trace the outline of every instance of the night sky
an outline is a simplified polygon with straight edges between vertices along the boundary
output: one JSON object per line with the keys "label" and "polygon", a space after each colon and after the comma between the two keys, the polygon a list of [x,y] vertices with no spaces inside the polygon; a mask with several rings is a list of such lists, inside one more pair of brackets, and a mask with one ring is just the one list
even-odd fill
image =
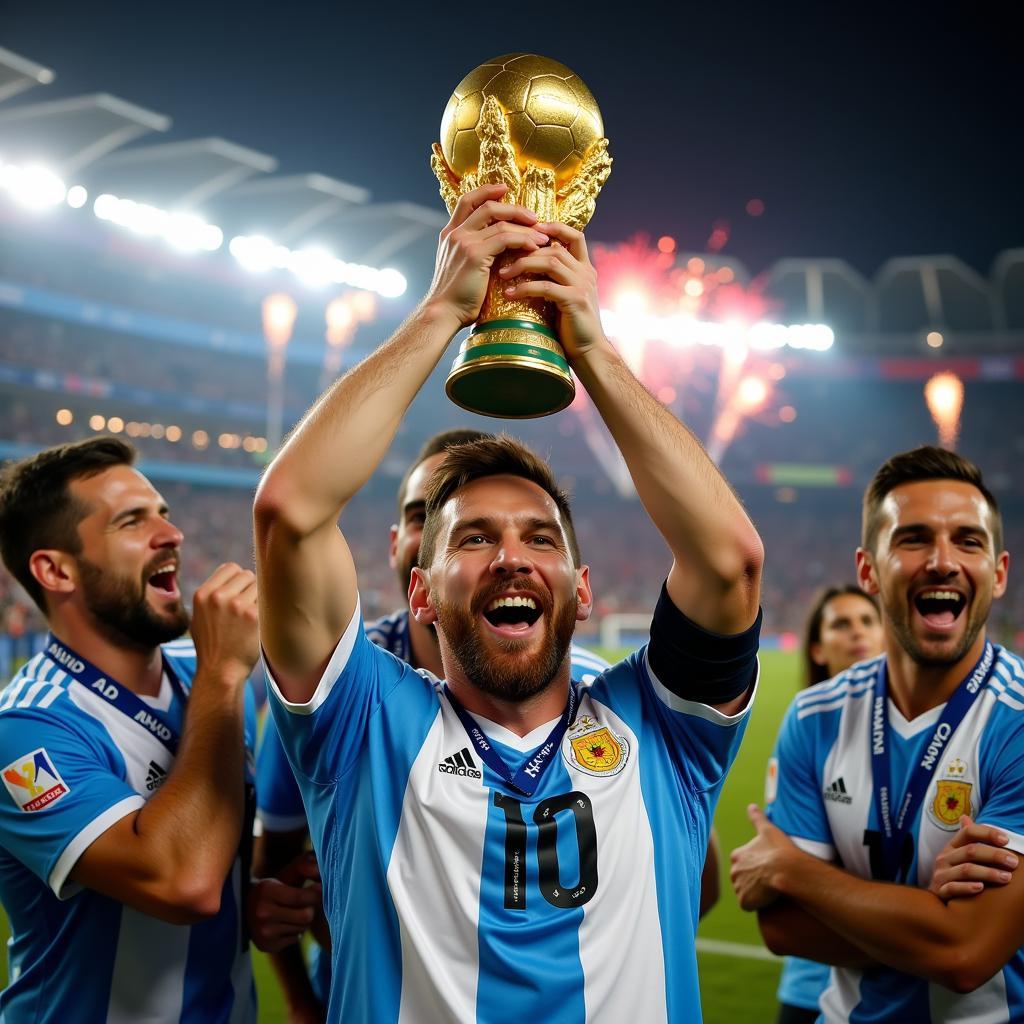
{"label": "night sky", "polygon": [[[682,249],[704,250],[715,223],[728,222],[728,253],[756,272],[780,257],[842,257],[869,275],[891,256],[950,252],[986,273],[999,250],[1024,245],[1024,147],[1021,142],[1019,35],[998,15],[981,7],[893,4],[874,10],[862,4],[660,5],[529,4],[396,5],[391,3],[246,5],[188,0],[162,5],[105,0],[95,4],[39,2],[6,11],[0,31],[0,45],[56,70],[56,84],[32,91],[31,101],[104,90],[174,118],[168,140],[217,135],[278,157],[281,173],[317,171],[370,188],[376,201],[407,200],[441,207],[427,159],[448,94],[470,68],[497,54],[522,50],[553,56],[584,77],[601,106],[615,164],[588,235],[615,242],[639,233],[674,235]],[[752,197],[766,204],[760,218],[744,211]]]}

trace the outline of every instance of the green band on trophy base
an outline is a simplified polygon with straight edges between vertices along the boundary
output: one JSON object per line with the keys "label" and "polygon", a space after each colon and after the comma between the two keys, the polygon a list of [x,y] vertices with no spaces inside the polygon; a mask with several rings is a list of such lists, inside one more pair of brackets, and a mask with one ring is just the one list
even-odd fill
{"label": "green band on trophy base", "polygon": [[[491,321],[477,327],[461,347],[446,381],[446,393],[454,403],[471,412],[500,418],[533,418],[557,412],[570,404],[575,396],[575,388],[567,360],[547,345],[556,340],[547,328],[527,321]],[[488,340],[490,334],[496,335],[493,343]]]}

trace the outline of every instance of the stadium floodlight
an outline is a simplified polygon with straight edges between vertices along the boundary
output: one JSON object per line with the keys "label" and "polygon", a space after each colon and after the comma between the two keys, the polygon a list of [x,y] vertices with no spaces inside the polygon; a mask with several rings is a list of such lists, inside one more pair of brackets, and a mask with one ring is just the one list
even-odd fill
{"label": "stadium floodlight", "polygon": [[288,268],[301,281],[309,287],[317,288],[324,287],[335,278],[337,259],[324,249],[316,248],[302,250],[292,251],[288,263]]}
{"label": "stadium floodlight", "polygon": [[88,200],[88,191],[84,186],[78,185],[74,185],[67,190],[66,201],[68,206],[74,209],[78,209],[84,206]]}
{"label": "stadium floodlight", "polygon": [[0,166],[0,186],[6,189],[18,204],[33,210],[42,210],[56,206],[65,201],[67,190],[65,182],[49,168],[38,164],[22,166],[11,164]]}
{"label": "stadium floodlight", "polygon": [[335,257],[324,249],[314,248],[291,250],[261,235],[239,235],[232,238],[228,247],[230,252],[246,270],[255,273],[262,273],[274,268],[287,269],[309,287],[318,288],[333,283],[357,288],[372,292],[385,298],[393,298],[403,295],[407,288],[406,278],[394,268],[380,268],[347,262]]}
{"label": "stadium floodlight", "polygon": [[250,236],[235,236],[230,242],[228,247],[231,254],[247,271],[254,273],[263,273],[275,266],[275,245],[271,240],[260,234]]}
{"label": "stadium floodlight", "polygon": [[196,214],[184,211],[170,212],[148,204],[103,193],[94,201],[93,212],[98,219],[110,222],[145,237],[160,237],[179,251],[214,251],[220,248],[223,241],[223,232],[218,226],[208,223]]}
{"label": "stadium floodlight", "polygon": [[223,240],[223,233],[219,227],[207,223],[195,214],[185,213],[175,213],[169,215],[163,230],[164,236],[173,247],[182,251],[214,251],[219,248]]}
{"label": "stadium floodlight", "polygon": [[385,298],[396,298],[404,294],[407,288],[406,278],[397,270],[393,268],[384,268],[378,271],[376,292]]}
{"label": "stadium floodlight", "polygon": [[699,320],[688,314],[661,316],[645,314],[638,301],[628,299],[624,308],[620,300],[615,309],[601,309],[601,319],[608,337],[616,339],[641,337],[651,341],[658,341],[673,347],[686,348],[698,345],[725,349],[737,345],[763,351],[785,348],[824,352],[834,345],[834,332],[826,324],[781,324],[765,322],[747,325],[738,321],[718,322]]}

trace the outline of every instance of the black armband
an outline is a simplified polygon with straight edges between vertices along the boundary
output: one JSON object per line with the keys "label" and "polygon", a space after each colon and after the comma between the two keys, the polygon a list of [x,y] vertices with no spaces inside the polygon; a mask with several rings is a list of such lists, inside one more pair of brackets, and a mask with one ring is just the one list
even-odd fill
{"label": "black armband", "polygon": [[705,629],[687,618],[674,604],[663,584],[652,622],[648,658],[651,669],[659,681],[675,695],[685,700],[711,705],[727,703],[743,694],[755,681],[757,669],[756,658],[763,613],[760,608],[755,622],[744,632],[732,635],[718,634]]}

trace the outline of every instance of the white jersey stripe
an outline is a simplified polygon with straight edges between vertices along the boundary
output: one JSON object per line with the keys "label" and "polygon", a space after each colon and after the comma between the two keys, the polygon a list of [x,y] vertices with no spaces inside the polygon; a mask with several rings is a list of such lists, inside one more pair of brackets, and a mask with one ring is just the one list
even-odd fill
{"label": "white jersey stripe", "polygon": [[148,1018],[152,1007],[159,1006],[166,1020],[181,1018],[188,949],[191,929],[174,926],[125,905],[122,912],[113,970],[110,999],[105,1024],[135,1024]]}
{"label": "white jersey stripe", "polygon": [[842,697],[857,695],[873,686],[873,678],[858,682],[846,681],[842,687],[835,689],[826,694],[815,694],[812,699],[796,702],[801,711],[822,703],[831,703]]}
{"label": "white jersey stripe", "polygon": [[874,679],[876,662],[873,661],[856,666],[828,680],[810,687],[796,695],[795,702],[799,706],[819,700],[830,699],[838,695],[839,691],[852,683]]}
{"label": "white jersey stripe", "polygon": [[0,701],[0,711],[5,710],[12,706],[20,697],[23,691],[32,683],[36,681],[38,677],[26,675],[21,678],[11,682],[4,690],[2,701]]}
{"label": "white jersey stripe", "polygon": [[36,697],[43,689],[49,685],[45,680],[36,680],[28,688],[26,693],[17,703],[17,707],[23,708],[30,706]]}
{"label": "white jersey stripe", "polygon": [[[450,785],[452,777],[438,772],[438,747],[444,748],[442,737],[457,737],[453,750],[465,744],[465,731],[447,701],[441,701],[441,711],[434,720],[409,775],[399,827],[387,870],[388,885],[401,928],[402,986],[398,1024],[431,1024],[438,1021],[475,1021],[479,970],[478,926],[481,878],[480,872],[438,872],[437,864],[482,863],[491,790],[482,785]],[[472,833],[466,828],[469,821],[479,825]],[[446,978],[443,989],[434,979]],[[470,850],[464,844],[471,838],[474,845]],[[436,883],[424,886],[425,877]]]}
{"label": "white jersey stripe", "polygon": [[61,694],[65,692],[65,688],[61,686],[51,686],[50,690],[40,699],[37,706],[40,708],[48,708]]}
{"label": "white jersey stripe", "polygon": [[[601,843],[601,873],[598,898],[586,904],[579,932],[579,950],[584,979],[584,1000],[587,1020],[632,1021],[663,1021],[668,1019],[664,954],[656,883],[654,840],[641,789],[639,759],[633,755],[614,785],[600,785],[576,768],[567,768],[573,790],[587,793],[593,806],[594,824]],[[638,738],[625,722],[604,704],[589,697],[597,711],[596,716],[609,725],[614,733],[624,735],[633,752],[639,749]],[[644,950],[642,957],[623,958],[623,969],[612,974],[604,966],[615,960],[614,949]],[[632,975],[626,971],[626,963],[632,966]],[[630,865],[622,871],[615,865]]]}
{"label": "white jersey stripe", "polygon": [[852,691],[845,692],[838,696],[834,700],[824,704],[818,704],[798,711],[797,715],[798,719],[802,719],[808,716],[836,710],[842,708],[849,696],[862,697],[869,694],[871,686],[862,687],[857,691]]}
{"label": "white jersey stripe", "polygon": [[1020,711],[1024,710],[1024,703],[1016,700],[1005,693],[1002,693],[998,698],[999,702],[1007,705],[1016,711]]}

